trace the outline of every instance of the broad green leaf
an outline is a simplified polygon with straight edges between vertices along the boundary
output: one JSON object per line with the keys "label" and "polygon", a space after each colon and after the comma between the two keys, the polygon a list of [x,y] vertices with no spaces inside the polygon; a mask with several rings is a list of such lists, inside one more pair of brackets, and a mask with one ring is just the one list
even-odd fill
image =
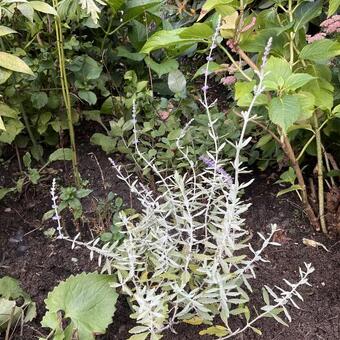
{"label": "broad green leaf", "polygon": [[202,42],[206,40],[212,36],[213,31],[209,25],[202,23],[197,23],[192,26],[187,28],[180,28],[172,30],[165,30],[159,31],[152,35],[147,41],[143,47],[140,52],[143,53],[149,54],[151,51],[163,48],[168,49],[176,45],[187,45],[191,43]]}
{"label": "broad green leaf", "polygon": [[237,100],[237,105],[241,107],[248,106],[251,101],[253,97],[252,92],[253,89],[255,84],[255,81],[247,82],[242,82],[240,81],[235,84],[235,100]]}
{"label": "broad green leaf", "polygon": [[[215,62],[211,61],[212,62],[209,62],[208,72],[211,73],[216,72],[214,71],[225,69],[224,67],[220,65]],[[206,71],[207,67],[207,63],[203,65],[196,71],[196,72],[193,78],[194,79],[201,75],[204,75]]]}
{"label": "broad green leaf", "polygon": [[340,104],[336,106],[332,109],[332,113],[335,117],[339,117],[340,119]]}
{"label": "broad green leaf", "polygon": [[285,90],[292,91],[294,91],[303,86],[313,79],[315,78],[309,74],[305,73],[293,73],[295,74],[291,74],[286,80],[285,78],[284,86]]}
{"label": "broad green leaf", "polygon": [[297,8],[294,13],[294,18],[295,22],[294,27],[294,31],[296,32],[306,24],[310,22],[313,18],[320,16],[320,15],[322,11],[322,1],[318,0],[311,2],[310,1],[301,3]]}
{"label": "broad green leaf", "polygon": [[97,100],[97,97],[95,93],[91,91],[81,90],[78,93],[79,97],[83,100],[87,102],[88,104],[92,105],[96,104]]}
{"label": "broad green leaf", "polygon": [[55,15],[56,17],[57,13],[56,11],[53,7],[46,3],[41,1],[30,1],[29,3],[35,11],[41,12],[47,14]]}
{"label": "broad green leaf", "polygon": [[[234,0],[207,0],[204,4],[201,9],[201,12],[199,18],[196,20],[199,21],[205,16],[212,10],[221,7],[223,8],[225,5],[233,1]],[[227,15],[226,13],[225,15]]]}
{"label": "broad green leaf", "polygon": [[312,43],[305,46],[301,51],[299,57],[302,59],[314,61],[326,61],[336,56],[340,55],[340,43],[329,39],[324,39],[322,40],[316,41]]}
{"label": "broad green leaf", "polygon": [[284,132],[287,132],[287,129],[294,124],[294,122],[298,120],[301,114],[301,106],[298,97],[293,95],[286,95],[282,97],[277,97],[272,99],[269,105],[269,116],[271,121],[275,124],[281,127]]}
{"label": "broad green leaf", "polygon": [[266,65],[264,70],[265,74],[264,86],[269,90],[276,90],[283,87],[285,82],[292,74],[292,72],[289,63],[285,59],[276,57],[270,57]]}
{"label": "broad green leaf", "polygon": [[179,33],[180,38],[182,39],[186,39],[190,41],[193,40],[193,41],[202,42],[203,39],[207,39],[211,38],[214,33],[213,28],[212,30],[211,26],[206,23],[195,23],[195,24],[186,28],[184,28],[184,30]]}
{"label": "broad green leaf", "polygon": [[145,55],[146,54],[139,53],[135,53],[128,51],[125,47],[121,46],[118,46],[116,50],[117,52],[117,56],[122,57],[124,57],[131,60],[136,61],[141,61],[144,59]]}
{"label": "broad green leaf", "polygon": [[162,77],[162,75],[169,73],[169,72],[177,70],[179,66],[178,62],[174,59],[170,59],[162,62],[162,63],[159,64],[157,63],[152,59],[148,56],[145,59],[146,64],[155,72],[156,72],[159,77]]}
{"label": "broad green leaf", "polygon": [[0,187],[0,200],[2,200],[7,194],[16,190],[16,188],[14,187],[10,188],[6,188]]}
{"label": "broad green leaf", "polygon": [[191,325],[200,325],[202,324],[204,320],[201,317],[197,316],[193,316],[192,318],[183,320],[183,322]]}
{"label": "broad green leaf", "polygon": [[8,27],[1,25],[0,26],[0,37],[3,36],[10,34],[16,33],[18,32]]}
{"label": "broad green leaf", "polygon": [[299,100],[301,108],[301,114],[298,120],[304,120],[309,119],[312,115],[314,111],[315,107],[315,98],[313,94],[309,92],[305,91],[300,91],[294,96],[297,96]]}
{"label": "broad green leaf", "polygon": [[169,73],[168,80],[168,86],[170,90],[174,93],[181,93],[185,91],[186,89],[186,81],[185,77],[181,71],[179,70],[174,70]]}
{"label": "broad green leaf", "polygon": [[269,134],[265,134],[267,135],[262,136],[256,144],[257,145],[255,146],[260,148],[265,145],[273,139],[273,137]]}
{"label": "broad green leaf", "polygon": [[19,3],[16,7],[21,13],[24,16],[31,22],[33,23],[34,12],[33,8],[29,4],[25,2],[26,3]]}
{"label": "broad green leaf", "polygon": [[47,105],[48,101],[48,97],[46,93],[44,92],[33,92],[31,95],[31,101],[34,108],[39,109],[40,109]]}
{"label": "broad green leaf", "polygon": [[27,74],[32,75],[34,75],[32,71],[26,63],[16,56],[5,52],[0,52],[0,67],[13,71]]}
{"label": "broad green leaf", "polygon": [[41,176],[40,175],[38,170],[36,169],[30,169],[29,172],[29,179],[32,183],[32,184],[36,185],[38,182]]}
{"label": "broad green leaf", "polygon": [[115,305],[118,295],[113,288],[109,287],[112,282],[112,276],[93,273],[83,273],[76,276],[70,276],[67,280],[62,282],[50,293],[45,301],[47,311],[41,323],[43,327],[47,327],[55,330],[59,328],[60,321],[58,312],[63,311],[65,320],[69,318],[70,324],[65,328],[64,333],[70,335],[64,340],[70,340],[72,336],[73,331],[77,331],[78,338],[84,340],[95,340],[95,334],[103,334],[108,326],[112,321],[112,317],[116,309]]}
{"label": "broad green leaf", "polygon": [[334,88],[331,82],[331,71],[327,65],[317,65],[310,65],[306,68],[306,72],[307,72],[315,78],[310,81],[304,86],[302,88],[303,91],[309,92],[313,94],[315,98],[315,105],[321,109],[331,111],[333,104],[333,94]]}
{"label": "broad green leaf", "polygon": [[116,146],[117,142],[116,139],[109,136],[105,135],[101,133],[96,133],[94,134],[93,134],[90,140],[92,144],[98,145],[102,147],[103,151],[104,151],[107,153],[112,153],[116,151]]}
{"label": "broad green leaf", "polygon": [[18,116],[18,115],[17,111],[13,109],[7,105],[3,103],[0,103],[0,116],[12,118],[16,119]]}
{"label": "broad green leaf", "polygon": [[331,16],[336,12],[340,5],[340,0],[329,0],[329,3],[328,14],[327,14],[329,18]]}
{"label": "broad green leaf", "polygon": [[4,68],[1,68],[0,66],[0,85],[4,84],[9,78],[12,74],[13,72]]}
{"label": "broad green leaf", "polygon": [[56,161],[68,161],[72,160],[72,150],[69,148],[62,148],[58,149],[50,154],[48,161],[50,163]]}
{"label": "broad green leaf", "polygon": [[145,13],[146,10],[150,10],[154,7],[160,4],[162,2],[159,0],[130,0],[126,2],[126,7],[124,15],[124,20],[126,21]]}
{"label": "broad green leaf", "polygon": [[15,324],[20,314],[21,309],[17,307],[16,306],[16,302],[14,301],[3,298],[0,297],[0,331],[5,330],[6,330],[7,326],[7,324],[10,320]]}
{"label": "broad green leaf", "polygon": [[125,1],[123,0],[106,0],[106,1],[111,9],[112,10],[112,14],[115,15],[116,15],[117,11],[124,5]]}
{"label": "broad green leaf", "polygon": [[4,131],[0,132],[0,142],[10,144],[14,141],[15,137],[24,129],[24,125],[22,124],[20,120],[14,119],[8,119],[6,122],[6,131]]}

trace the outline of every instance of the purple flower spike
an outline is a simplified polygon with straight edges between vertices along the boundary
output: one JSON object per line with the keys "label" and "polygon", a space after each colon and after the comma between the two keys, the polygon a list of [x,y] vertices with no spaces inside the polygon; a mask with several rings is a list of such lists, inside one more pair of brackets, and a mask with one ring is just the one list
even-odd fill
{"label": "purple flower spike", "polygon": [[202,91],[205,92],[209,89],[209,86],[208,85],[204,85],[202,88]]}
{"label": "purple flower spike", "polygon": [[[233,180],[231,176],[221,167],[218,165],[217,164],[216,169],[217,173],[221,175],[227,186],[227,187],[231,187],[232,183],[233,185]],[[199,158],[208,168],[215,168],[215,161],[212,159],[206,156],[201,155]]]}
{"label": "purple flower spike", "polygon": [[214,60],[213,57],[209,56],[208,57],[207,55],[206,60],[210,62]]}

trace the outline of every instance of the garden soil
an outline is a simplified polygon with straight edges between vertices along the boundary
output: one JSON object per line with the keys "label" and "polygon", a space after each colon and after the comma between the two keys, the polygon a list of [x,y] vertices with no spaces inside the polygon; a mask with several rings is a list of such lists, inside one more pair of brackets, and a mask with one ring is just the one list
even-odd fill
{"label": "garden soil", "polygon": [[[333,340],[340,339],[340,242],[328,239],[321,234],[313,232],[306,220],[298,200],[293,194],[275,197],[280,188],[275,184],[276,174],[254,174],[255,181],[246,192],[244,198],[253,204],[246,216],[247,226],[253,237],[251,241],[255,249],[261,245],[257,232],[265,234],[269,232],[271,223],[276,223],[281,230],[275,234],[275,239],[281,246],[267,249],[265,256],[271,263],[259,263],[256,268],[257,280],[252,281],[254,290],[251,312],[254,316],[261,306],[261,287],[265,284],[270,286],[279,285],[284,286],[283,278],[295,282],[298,278],[298,268],[304,266],[304,262],[313,264],[315,271],[310,278],[311,287],[306,286],[302,288],[304,302],[299,301],[300,309],[290,308],[293,321],[286,327],[269,318],[260,321],[256,326],[263,331],[262,337],[250,332],[240,335],[234,339],[293,340]],[[37,186],[26,186],[20,196],[0,201],[0,276],[9,275],[19,280],[23,288],[37,304],[38,316],[34,321],[24,325],[22,329],[18,326],[11,339],[31,340],[48,335],[48,331],[40,326],[41,319],[45,312],[44,301],[48,293],[61,281],[73,274],[97,270],[96,261],[90,262],[88,251],[81,249],[71,250],[69,244],[47,237],[44,233],[53,224],[41,222],[42,215],[51,207],[49,191],[53,176],[58,178],[59,183],[67,183],[66,165],[61,162],[44,172],[44,177]],[[94,190],[90,197],[85,200],[84,209],[88,216],[93,216],[98,198],[105,198],[109,191],[118,193],[128,205],[138,209],[137,205],[127,189],[116,177],[105,154],[87,143],[79,144],[80,165],[82,177],[89,181],[89,188]],[[134,325],[129,316],[131,312],[124,298],[120,297],[117,304],[117,309],[113,321],[106,334],[97,338],[104,340],[124,340],[129,337],[128,330]],[[198,334],[202,326],[197,327],[183,324],[175,328],[176,333],[169,332],[164,335],[166,340],[213,339]],[[6,166],[0,169],[0,185],[10,185],[9,180],[17,170],[16,162],[13,158]],[[85,239],[92,232],[99,232],[98,227],[91,218],[89,223],[79,226],[68,224],[66,228],[70,234],[74,234],[77,228],[85,233]],[[303,243],[303,238],[315,240],[323,244],[327,249],[311,247]],[[231,325],[237,327],[242,326],[243,320],[237,319]]]}

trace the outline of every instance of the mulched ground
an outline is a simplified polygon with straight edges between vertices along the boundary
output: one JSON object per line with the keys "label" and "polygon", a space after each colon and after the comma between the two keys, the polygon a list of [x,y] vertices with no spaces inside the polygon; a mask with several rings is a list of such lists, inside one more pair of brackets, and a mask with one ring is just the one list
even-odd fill
{"label": "mulched ground", "polygon": [[[260,290],[263,284],[271,286],[277,284],[282,285],[283,277],[294,282],[298,277],[298,267],[310,261],[316,269],[310,279],[312,287],[306,287],[302,290],[305,301],[300,304],[301,310],[291,309],[293,321],[288,329],[269,318],[261,321],[256,325],[263,331],[262,340],[309,340],[320,339],[335,340],[340,338],[340,243],[326,238],[322,235],[313,233],[304,216],[299,203],[293,194],[275,198],[279,187],[273,184],[275,175],[263,174],[255,174],[255,183],[246,191],[245,198],[253,203],[247,215],[247,225],[254,234],[258,231],[266,233],[271,223],[276,223],[282,231],[276,235],[276,240],[283,245],[266,250],[266,257],[270,260],[269,264],[263,263],[256,268],[258,280],[254,281],[254,304],[259,307],[261,302]],[[0,202],[0,276],[9,275],[20,280],[22,287],[38,305],[38,316],[33,322],[24,325],[22,338],[16,333],[13,338],[29,340],[48,334],[48,330],[40,328],[40,321],[45,311],[43,302],[49,292],[60,282],[72,274],[96,270],[95,262],[90,262],[88,252],[84,250],[71,250],[68,244],[47,238],[43,233],[50,225],[41,223],[42,214],[51,208],[49,189],[52,177],[56,176],[60,183],[68,180],[63,164],[59,164],[47,173],[45,178],[37,187],[27,187],[20,197],[6,199]],[[91,214],[97,198],[104,198],[109,191],[117,192],[129,205],[134,203],[126,187],[117,180],[104,153],[84,142],[79,145],[80,164],[82,177],[89,180],[89,187],[94,190],[90,197],[85,203],[85,210]],[[124,340],[129,337],[128,330],[133,324],[129,318],[130,311],[123,297],[118,302],[114,320],[106,335],[99,338]],[[203,339],[211,338],[198,335],[199,329],[193,326],[184,325],[176,328],[177,334],[167,333],[164,338],[168,340]],[[15,159],[6,167],[0,168],[0,185],[6,184],[16,170]],[[328,248],[328,252],[321,248],[308,247],[301,242],[303,238],[313,239],[322,243]],[[250,332],[237,337],[237,339],[258,339],[259,337]],[[253,241],[254,248],[260,244],[258,239],[255,235]],[[68,225],[70,232],[73,227]]]}

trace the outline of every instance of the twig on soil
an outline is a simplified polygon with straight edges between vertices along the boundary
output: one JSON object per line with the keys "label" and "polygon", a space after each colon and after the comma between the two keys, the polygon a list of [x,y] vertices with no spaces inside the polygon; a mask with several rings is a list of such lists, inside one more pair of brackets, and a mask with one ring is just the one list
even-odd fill
{"label": "twig on soil", "polygon": [[93,156],[94,159],[99,169],[101,175],[101,179],[103,184],[103,186],[106,191],[107,188],[107,184],[106,186],[105,180],[102,169],[99,163],[97,158],[93,152],[89,152],[91,153],[88,153],[88,155]]}

